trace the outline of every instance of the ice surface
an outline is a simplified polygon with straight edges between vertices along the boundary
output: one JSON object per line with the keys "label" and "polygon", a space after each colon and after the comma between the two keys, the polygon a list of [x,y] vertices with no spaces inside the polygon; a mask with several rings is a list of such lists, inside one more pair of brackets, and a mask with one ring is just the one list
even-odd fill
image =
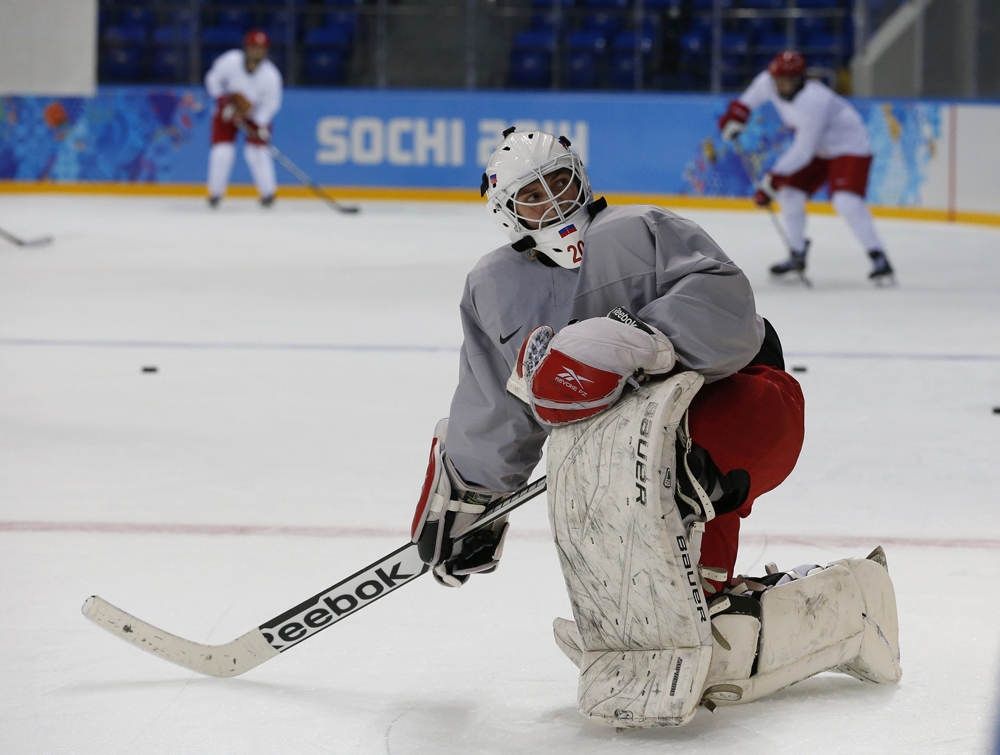
{"label": "ice surface", "polygon": [[876,688],[839,675],[824,674],[752,705],[704,712],[685,728],[619,734],[584,721],[574,710],[577,672],[551,641],[551,619],[570,612],[541,501],[517,512],[501,570],[451,592],[425,578],[238,679],[206,679],[138,652],[86,622],[78,608],[92,592],[171,632],[202,642],[225,643],[404,543],[434,424],[448,409],[461,339],[456,308],[467,269],[502,239],[479,205],[367,204],[359,217],[343,217],[312,201],[285,202],[266,212],[249,201],[230,201],[214,214],[193,199],[0,196],[0,226],[23,237],[54,233],[55,245],[38,249],[0,248],[0,629],[0,753],[390,753],[396,755],[503,753],[941,754],[985,752],[994,728],[1000,643],[1000,509],[996,474],[1000,463],[1000,396],[1000,230],[929,223],[879,222],[900,281],[897,288],[876,289],[866,280],[868,260],[836,217],[811,218],[813,290],[767,279],[766,267],[783,255],[764,214],[690,212],[751,275],[761,312],[774,322],[807,398],[807,438],[800,464],[785,485],[761,499],[745,525],[738,570],[758,573],[769,560],[785,566],[858,555],[883,542],[898,592],[904,677],[899,687]]}

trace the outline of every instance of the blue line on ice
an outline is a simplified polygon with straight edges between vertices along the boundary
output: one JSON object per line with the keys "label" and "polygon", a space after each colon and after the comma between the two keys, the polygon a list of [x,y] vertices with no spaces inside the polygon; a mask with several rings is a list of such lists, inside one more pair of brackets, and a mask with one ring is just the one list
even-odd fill
{"label": "blue line on ice", "polygon": [[[81,339],[0,338],[0,346],[29,346],[103,348],[149,348],[203,350],[348,351],[383,352],[457,352],[460,347],[453,345],[352,344],[322,343],[234,342],[161,341],[143,340]],[[809,359],[918,360],[929,361],[1000,361],[1000,354],[929,354],[873,352],[812,352],[793,351],[784,353],[786,358]]]}

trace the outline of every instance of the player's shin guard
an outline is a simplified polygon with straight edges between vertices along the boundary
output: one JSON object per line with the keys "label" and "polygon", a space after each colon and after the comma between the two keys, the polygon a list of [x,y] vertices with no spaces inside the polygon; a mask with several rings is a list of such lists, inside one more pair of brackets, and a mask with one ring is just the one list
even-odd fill
{"label": "player's shin guard", "polygon": [[685,724],[692,718],[701,699],[712,657],[712,630],[698,569],[703,519],[712,515],[707,495],[697,516],[682,518],[674,501],[678,470],[675,455],[676,433],[690,402],[704,380],[694,372],[686,372],[642,388],[593,420],[554,428],[548,446],[548,493],[550,519],[575,617],[577,638],[559,642],[565,649],[575,643],[579,668],[578,708],[586,716],[611,725],[634,728]]}
{"label": "player's shin guard", "polygon": [[719,596],[712,601],[711,611],[717,636],[704,697],[707,705],[744,703],[756,700],[823,671],[837,670],[863,681],[883,684],[898,682],[902,674],[899,662],[898,627],[894,591],[880,548],[868,558],[836,561],[826,567],[802,567],[785,574],[771,574],[760,583],[743,582],[750,591]]}

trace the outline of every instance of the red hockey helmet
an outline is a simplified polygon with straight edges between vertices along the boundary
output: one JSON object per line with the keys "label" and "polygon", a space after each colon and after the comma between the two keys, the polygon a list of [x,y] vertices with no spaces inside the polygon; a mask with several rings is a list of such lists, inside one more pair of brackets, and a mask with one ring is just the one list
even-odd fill
{"label": "red hockey helmet", "polygon": [[786,50],[775,57],[767,67],[768,72],[774,77],[797,77],[805,75],[807,65],[804,56],[799,52],[792,50]]}
{"label": "red hockey helmet", "polygon": [[250,46],[269,47],[269,37],[265,32],[259,29],[252,29],[246,33],[243,41],[245,46]]}

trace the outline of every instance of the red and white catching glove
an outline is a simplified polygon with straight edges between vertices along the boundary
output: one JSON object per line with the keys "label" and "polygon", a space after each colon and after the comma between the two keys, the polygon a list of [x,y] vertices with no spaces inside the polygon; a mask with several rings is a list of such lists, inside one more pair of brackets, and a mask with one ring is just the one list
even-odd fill
{"label": "red and white catching glove", "polygon": [[719,119],[718,124],[723,140],[727,141],[731,141],[740,135],[744,129],[748,120],[751,110],[737,100],[732,100],[729,104],[727,111]]}
{"label": "red and white catching glove", "polygon": [[620,396],[627,382],[646,374],[663,374],[671,371],[676,362],[673,346],[664,334],[619,307],[604,318],[592,318],[566,326],[557,335],[550,326],[540,326],[529,333],[522,346],[515,371],[508,383],[508,390],[529,403],[535,416],[540,422],[555,426],[587,419],[611,407]]}
{"label": "red and white catching glove", "polygon": [[445,448],[448,420],[444,419],[438,423],[432,443],[427,472],[411,528],[411,540],[418,545],[418,552],[422,560],[433,567],[433,575],[438,582],[446,586],[461,587],[473,573],[487,573],[495,570],[501,557],[508,524],[504,516],[488,527],[456,541],[455,534],[465,530],[502,498],[503,494],[465,483],[446,455]]}

